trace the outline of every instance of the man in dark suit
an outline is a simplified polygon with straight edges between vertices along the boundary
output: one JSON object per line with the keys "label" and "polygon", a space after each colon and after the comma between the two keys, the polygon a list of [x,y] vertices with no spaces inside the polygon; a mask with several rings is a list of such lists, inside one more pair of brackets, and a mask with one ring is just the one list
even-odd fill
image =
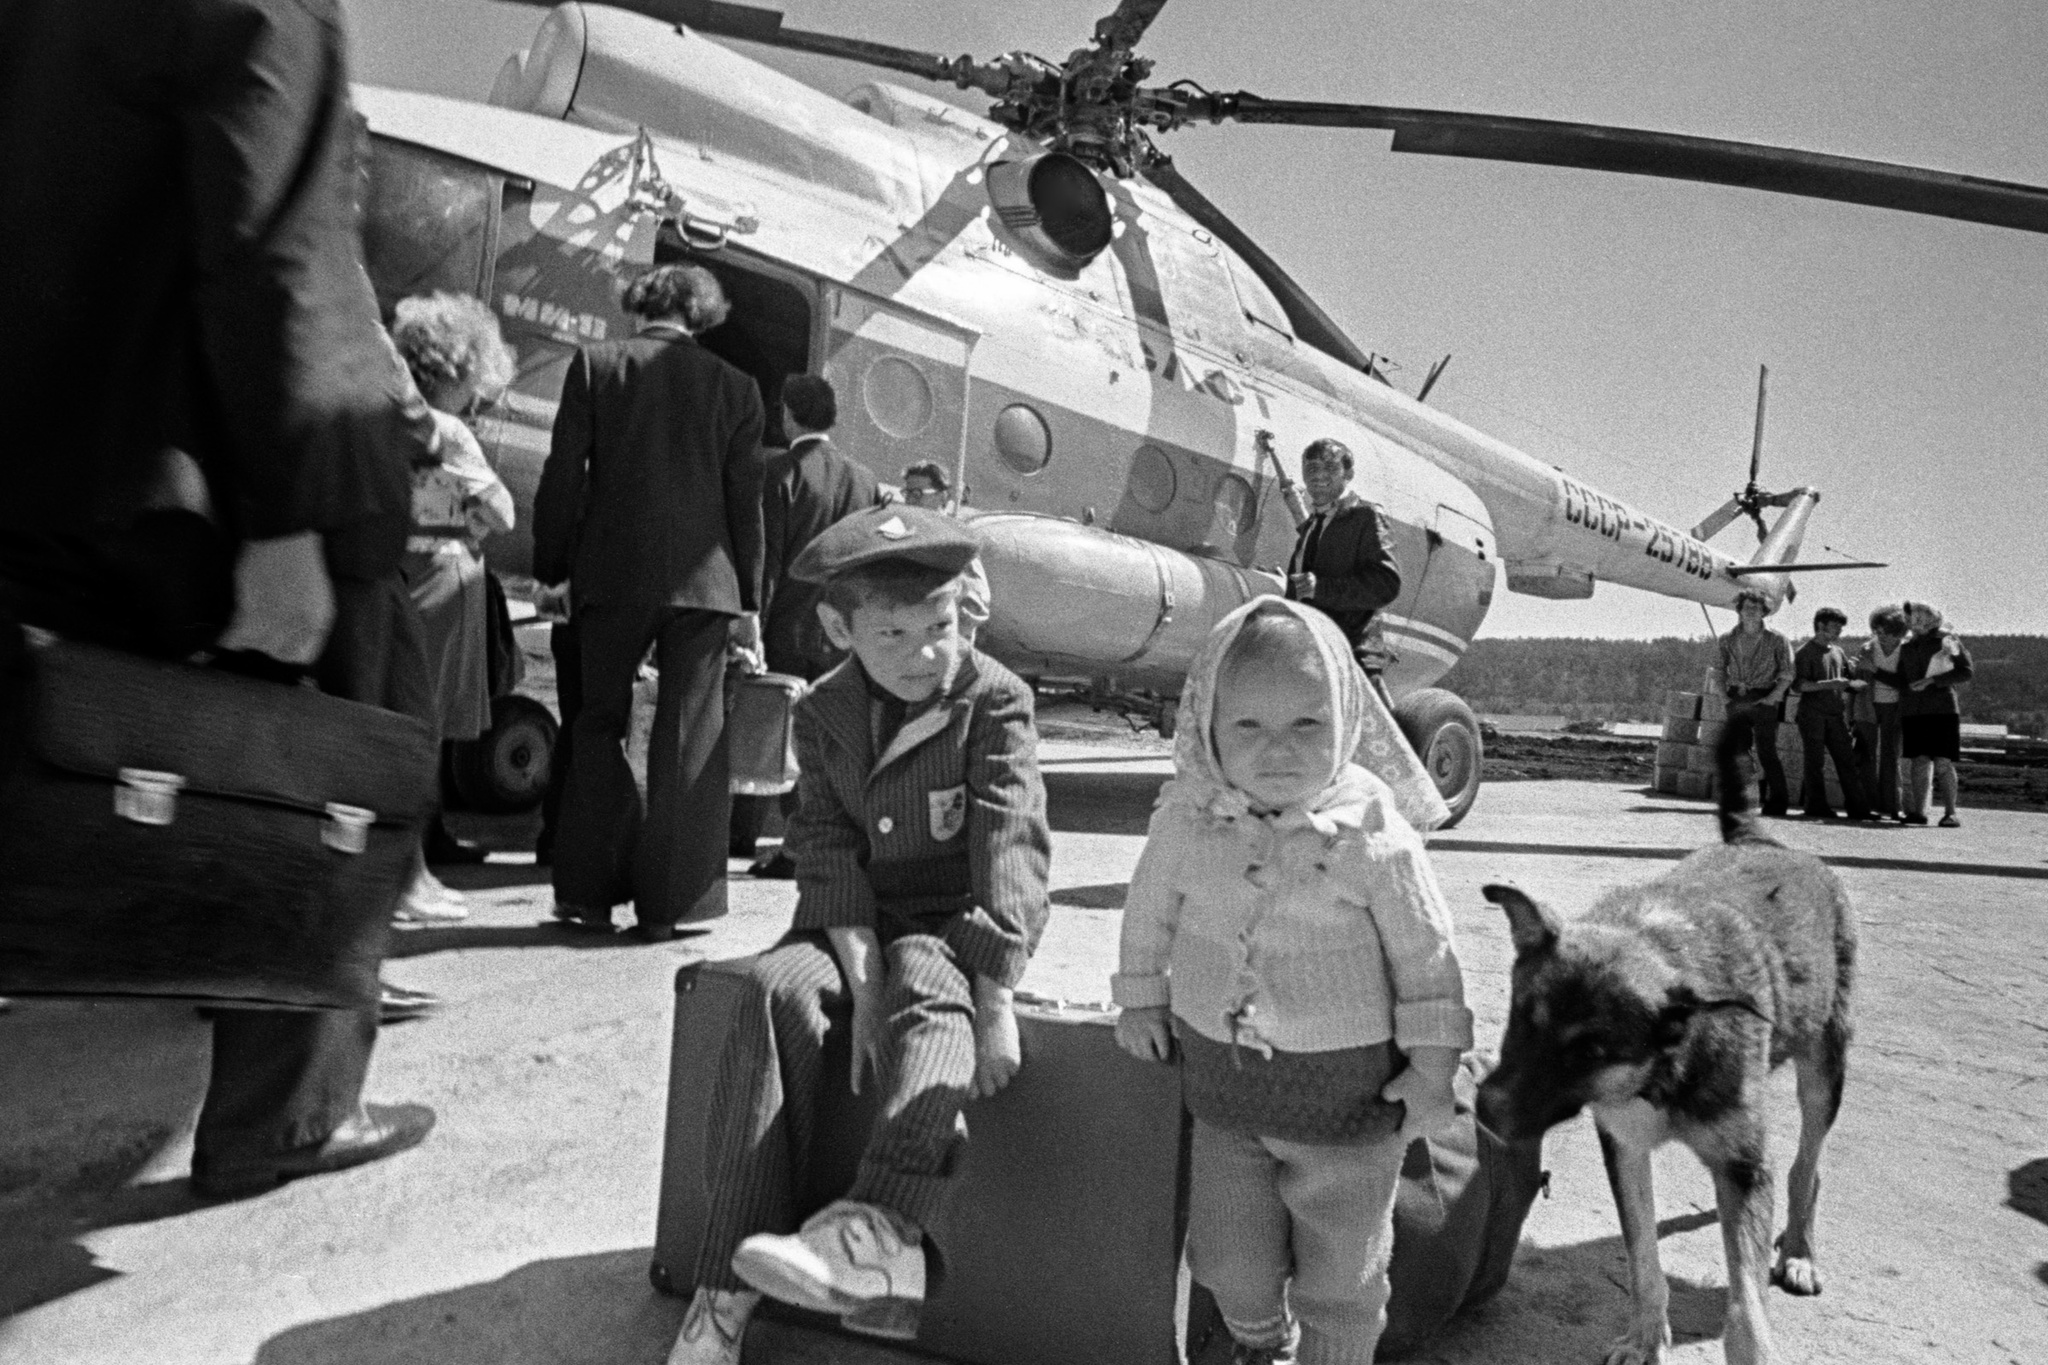
{"label": "man in dark suit", "polygon": [[[432,714],[417,621],[398,573],[408,531],[410,463],[431,451],[432,423],[382,333],[356,230],[356,126],[348,102],[338,4],[328,0],[13,0],[0,11],[0,409],[10,425],[0,449],[0,656],[15,670],[26,663],[18,620],[135,651],[177,658],[209,643],[303,667],[330,693],[416,715]],[[434,1120],[423,1106],[363,1106],[359,1101],[378,1022],[375,1012],[221,1011],[215,1018],[210,1082],[196,1131],[192,1184],[209,1197],[256,1193],[287,1179],[361,1164],[418,1143]],[[137,206],[163,207],[138,228]]]}
{"label": "man in dark suit", "polygon": [[[764,641],[767,665],[772,670],[814,681],[843,657],[828,640],[816,611],[823,587],[789,577],[787,567],[824,530],[852,512],[879,505],[885,500],[874,474],[837,450],[829,435],[837,420],[837,397],[829,381],[819,376],[791,375],[782,389],[783,425],[792,437],[788,450],[771,453],[764,462]],[[730,852],[750,859],[768,798],[735,798]],[[781,851],[749,869],[757,877],[788,878],[794,875],[793,862]],[[793,791],[780,799],[785,816],[796,808]]]}
{"label": "man in dark suit", "polygon": [[[612,906],[631,899],[642,938],[665,942],[680,922],[713,918],[726,912],[724,849],[718,837],[730,820],[723,678],[728,644],[758,654],[763,527],[759,451],[765,413],[753,379],[695,343],[693,336],[723,321],[730,307],[714,275],[696,266],[662,266],[643,275],[628,288],[623,306],[644,320],[635,338],[582,347],[568,370],[535,506],[535,577],[546,586],[568,583],[583,690],[552,863],[557,917],[573,927],[609,931]],[[625,758],[634,678],[651,645],[662,677],[649,751],[645,808]]]}
{"label": "man in dark suit", "polygon": [[1348,489],[1354,470],[1354,456],[1341,442],[1325,438],[1311,443],[1302,454],[1303,480],[1311,499],[1312,515],[1299,529],[1289,568],[1287,597],[1318,608],[1338,624],[1356,652],[1375,612],[1395,600],[1402,587],[1399,570],[1386,543],[1385,527],[1378,509]]}

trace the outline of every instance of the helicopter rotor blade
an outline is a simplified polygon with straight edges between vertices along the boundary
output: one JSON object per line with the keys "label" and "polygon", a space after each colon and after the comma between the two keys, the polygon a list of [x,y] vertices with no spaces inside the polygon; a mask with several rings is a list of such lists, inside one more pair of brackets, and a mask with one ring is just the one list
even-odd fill
{"label": "helicopter rotor blade", "polygon": [[1764,438],[1768,367],[1760,365],[1753,445],[1748,478],[1748,486],[1752,493],[1756,489]]}
{"label": "helicopter rotor blade", "polygon": [[1120,0],[1116,10],[1096,23],[1095,36],[1103,46],[1127,51],[1135,47],[1169,0]]}
{"label": "helicopter rotor blade", "polygon": [[1764,190],[2048,233],[2048,188],[1871,160],[1690,135],[1529,118],[1381,106],[1270,99],[1242,92],[1231,94],[1197,94],[1180,102],[1183,119],[1388,130],[1394,132],[1392,150],[1656,176]]}
{"label": "helicopter rotor blade", "polygon": [[1187,180],[1169,157],[1155,156],[1143,168],[1143,177],[1167,195],[1182,212],[1237,253],[1273,288],[1300,341],[1362,372],[1370,372],[1371,359],[1285,271],[1222,210]]}
{"label": "helicopter rotor blade", "polygon": [[[885,44],[783,27],[783,11],[719,0],[605,0],[614,7],[685,27],[703,34],[848,60],[1000,96],[1009,92],[1014,74],[1002,64],[980,62],[968,56],[951,58]],[[519,0],[523,3],[552,7],[553,0]]]}
{"label": "helicopter rotor blade", "polygon": [[1690,531],[1691,538],[1704,542],[1716,535],[1741,513],[1742,509],[1739,499],[1731,498],[1711,513]]}

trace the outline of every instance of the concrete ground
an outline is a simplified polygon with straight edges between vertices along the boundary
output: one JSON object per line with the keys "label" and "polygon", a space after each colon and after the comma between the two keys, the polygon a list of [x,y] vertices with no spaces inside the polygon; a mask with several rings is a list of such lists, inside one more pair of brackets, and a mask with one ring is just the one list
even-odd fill
{"label": "concrete ground", "polygon": [[[513,861],[459,873],[478,910],[465,926],[401,932],[389,976],[447,997],[441,1016],[385,1031],[373,1070],[370,1097],[432,1103],[441,1125],[426,1145],[397,1159],[232,1204],[196,1202],[184,1180],[209,1035],[191,1010],[174,1005],[17,1003],[0,1028],[0,1363],[83,1365],[659,1365],[683,1310],[648,1289],[674,973],[683,961],[762,948],[788,920],[790,884],[734,881],[731,915],[706,934],[663,947],[572,938],[546,926],[545,872]],[[1826,1294],[1769,1303],[1786,1359],[1825,1362],[2048,1362],[2048,816],[1968,811],[1962,831],[1776,826],[1782,839],[1830,858],[1848,885],[1864,926],[1856,1041],[1846,1105],[1827,1157],[1820,1223]],[[1482,1041],[1498,1039],[1510,956],[1503,922],[1477,888],[1509,879],[1569,911],[1612,884],[1653,875],[1713,833],[1706,807],[1592,782],[1522,782],[1489,787],[1467,824],[1432,841],[1455,914]],[[1535,1205],[1510,1286],[1421,1357],[1441,1364],[1597,1361],[1625,1318],[1624,1259],[1591,1128],[1582,1118],[1553,1131],[1546,1148],[1552,1197]],[[1105,999],[1123,891],[1165,763],[1154,745],[1121,750],[1052,741],[1045,748],[1056,835],[1054,919],[1025,986],[1067,1000]],[[1719,1361],[1724,1277],[1709,1181],[1684,1151],[1671,1149],[1657,1163],[1663,1254],[1680,1365]],[[1788,1076],[1777,1080],[1779,1163],[1794,1129]]]}

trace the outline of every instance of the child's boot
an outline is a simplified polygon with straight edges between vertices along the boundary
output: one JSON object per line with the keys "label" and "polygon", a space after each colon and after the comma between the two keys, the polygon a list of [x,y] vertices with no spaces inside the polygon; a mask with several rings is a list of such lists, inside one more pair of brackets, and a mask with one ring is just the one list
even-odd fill
{"label": "child's boot", "polygon": [[925,1257],[919,1236],[884,1208],[843,1199],[816,1214],[794,1235],[759,1234],[745,1239],[733,1256],[733,1270],[751,1286],[780,1300],[818,1312],[857,1316],[861,1321],[874,1320],[882,1304],[920,1305],[925,1295]]}
{"label": "child's boot", "polygon": [[696,1290],[677,1339],[668,1358],[667,1365],[739,1365],[743,1338],[750,1318],[761,1297],[759,1293],[748,1290],[719,1290],[700,1287]]}

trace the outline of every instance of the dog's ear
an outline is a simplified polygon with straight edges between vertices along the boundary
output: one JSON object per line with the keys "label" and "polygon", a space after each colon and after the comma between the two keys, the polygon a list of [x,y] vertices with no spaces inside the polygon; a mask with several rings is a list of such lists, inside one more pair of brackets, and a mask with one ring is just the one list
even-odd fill
{"label": "dog's ear", "polygon": [[1669,1050],[1682,1042],[1693,1019],[1699,1015],[1730,1010],[1741,1010],[1754,1015],[1768,1023],[1772,1022],[1752,1000],[1739,997],[1712,999],[1702,998],[1688,986],[1681,985],[1668,990],[1666,1002],[1654,1020],[1652,1030],[1653,1045],[1660,1050]]}
{"label": "dog's ear", "polygon": [[1533,900],[1518,888],[1503,884],[1490,884],[1482,887],[1482,895],[1488,900],[1502,907],[1509,919],[1512,941],[1518,955],[1546,950],[1555,943],[1559,935],[1560,923],[1553,912]]}

